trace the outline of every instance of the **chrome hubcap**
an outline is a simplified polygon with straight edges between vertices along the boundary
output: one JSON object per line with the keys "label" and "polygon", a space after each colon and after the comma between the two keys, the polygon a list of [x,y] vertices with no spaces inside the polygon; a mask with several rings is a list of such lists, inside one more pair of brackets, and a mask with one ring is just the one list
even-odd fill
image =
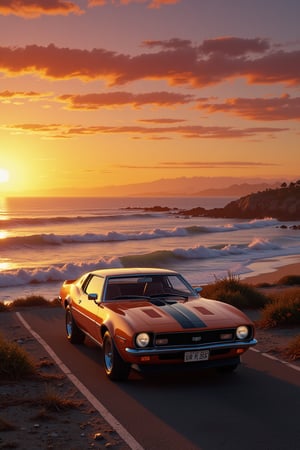
{"label": "chrome hubcap", "polygon": [[70,337],[72,333],[72,319],[70,313],[67,314],[66,323],[66,327],[67,335]]}
{"label": "chrome hubcap", "polygon": [[108,338],[105,343],[104,355],[105,365],[108,371],[111,371],[113,366],[113,359],[112,344],[110,340]]}

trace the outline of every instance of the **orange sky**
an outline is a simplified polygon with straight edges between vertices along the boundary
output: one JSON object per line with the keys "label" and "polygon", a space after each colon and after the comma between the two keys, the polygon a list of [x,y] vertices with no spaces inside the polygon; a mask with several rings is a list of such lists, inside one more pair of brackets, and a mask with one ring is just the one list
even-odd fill
{"label": "orange sky", "polygon": [[0,195],[50,195],[53,189],[62,196],[73,187],[82,192],[87,188],[145,182],[165,178],[204,176],[259,177],[272,179],[299,180],[300,154],[299,150],[300,136],[300,46],[299,31],[300,3],[295,0],[255,0],[251,2],[232,0],[213,0],[206,2],[199,0],[68,0],[5,0],[0,3],[0,168],[11,177],[0,176]]}

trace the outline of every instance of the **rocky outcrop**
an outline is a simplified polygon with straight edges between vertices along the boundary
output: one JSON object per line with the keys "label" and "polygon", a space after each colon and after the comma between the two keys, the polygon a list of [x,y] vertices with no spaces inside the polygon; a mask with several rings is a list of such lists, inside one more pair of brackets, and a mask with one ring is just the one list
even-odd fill
{"label": "rocky outcrop", "polygon": [[[271,217],[286,221],[295,220],[300,220],[300,182],[292,183],[288,186],[283,186],[277,189],[268,189],[264,191],[247,195],[229,203],[224,207],[207,210],[203,213],[198,215],[213,217],[231,218],[260,219],[268,217]],[[194,207],[194,210],[190,210],[190,215],[196,216]],[[189,212],[185,211],[185,215]]]}

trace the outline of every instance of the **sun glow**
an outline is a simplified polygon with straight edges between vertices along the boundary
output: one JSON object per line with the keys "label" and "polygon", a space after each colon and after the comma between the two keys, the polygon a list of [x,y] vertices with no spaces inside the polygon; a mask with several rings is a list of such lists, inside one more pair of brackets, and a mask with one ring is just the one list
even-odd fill
{"label": "sun glow", "polygon": [[10,178],[10,174],[8,170],[4,168],[0,168],[0,183],[4,183],[8,182]]}

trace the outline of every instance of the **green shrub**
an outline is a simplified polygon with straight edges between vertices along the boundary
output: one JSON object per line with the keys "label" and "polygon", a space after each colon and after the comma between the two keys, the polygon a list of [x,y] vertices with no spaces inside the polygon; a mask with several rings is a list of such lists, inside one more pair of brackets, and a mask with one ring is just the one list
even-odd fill
{"label": "green shrub", "polygon": [[291,341],[286,348],[285,353],[286,356],[291,360],[295,360],[300,359],[300,335],[299,335],[294,338]]}
{"label": "green shrub", "polygon": [[270,328],[280,326],[300,325],[300,289],[294,289],[285,292],[281,294],[274,296],[272,300],[269,304],[265,306],[264,310],[262,311],[262,315],[258,325],[263,328]]}
{"label": "green shrub", "polygon": [[36,368],[33,362],[30,358],[28,354],[17,344],[6,340],[0,335],[0,380],[16,380],[21,379],[28,376],[34,375],[36,371]]}
{"label": "green shrub", "polygon": [[215,299],[232,305],[241,309],[254,308],[262,308],[271,300],[266,296],[250,285],[240,282],[239,277],[229,273],[226,278],[217,280],[212,284],[204,286],[201,294],[203,297]]}

